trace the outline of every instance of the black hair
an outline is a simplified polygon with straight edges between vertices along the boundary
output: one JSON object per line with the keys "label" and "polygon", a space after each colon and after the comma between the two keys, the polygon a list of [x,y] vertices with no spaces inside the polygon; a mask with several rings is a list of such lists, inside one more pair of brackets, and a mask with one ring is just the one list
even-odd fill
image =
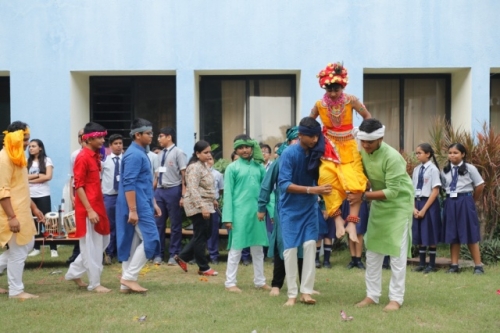
{"label": "black hair", "polygon": [[312,129],[321,126],[318,121],[315,120],[315,119],[308,116],[303,118],[302,118],[299,124],[299,126],[307,127],[308,128]]}
{"label": "black hair", "polygon": [[[448,148],[448,150],[452,148],[455,148],[461,152],[464,156],[462,160],[462,164],[458,169],[458,174],[462,176],[466,174],[468,171],[466,165],[466,161],[467,153],[466,149],[462,144],[458,143],[452,143]],[[443,169],[443,170],[445,174],[450,172],[451,170],[451,163],[449,159],[447,164]]]}
{"label": "black hair", "polygon": [[231,154],[231,161],[234,162],[235,158],[237,155],[235,151],[234,150]]}
{"label": "black hair", "polygon": [[131,130],[132,130],[143,127],[144,126],[152,126],[152,123],[149,121],[145,119],[141,118],[137,118],[133,120],[131,124]]}
{"label": "black hair", "polygon": [[440,168],[435,156],[435,153],[433,149],[429,143],[423,143],[416,146],[419,148],[425,153],[428,154],[426,153],[430,154],[429,157],[432,158],[433,162],[440,171]]}
{"label": "black hair", "polygon": [[172,142],[176,143],[176,132],[174,128],[170,127],[164,127],[160,129],[160,133],[166,135],[164,136],[168,136],[170,135],[172,139]]}
{"label": "black hair", "polygon": [[207,141],[201,140],[197,142],[196,142],[193,149],[194,151],[188,163],[188,165],[189,165],[198,161],[199,160],[197,155],[196,154],[196,153],[200,153],[208,147],[210,147],[210,145]]}
{"label": "black hair", "polygon": [[373,118],[369,118],[371,119],[367,119],[363,120],[359,127],[359,130],[367,133],[371,133],[383,127],[382,123],[377,119]]}
{"label": "black hair", "polygon": [[262,151],[263,148],[265,148],[270,152],[268,153],[272,153],[271,147],[267,144],[263,143],[260,143],[259,145]]}
{"label": "black hair", "polygon": [[86,124],[84,128],[84,134],[88,134],[94,132],[103,132],[107,130],[101,125],[97,123],[93,122],[90,122]]}
{"label": "black hair", "polygon": [[241,135],[237,135],[234,139],[233,142],[237,141],[238,140],[251,140],[251,138],[246,134],[239,134]]}
{"label": "black hair", "polygon": [[154,152],[154,151],[160,149],[158,150],[162,150],[162,148],[157,146],[154,146],[154,147],[150,149],[150,150]]}
{"label": "black hair", "polygon": [[119,134],[113,134],[109,137],[108,141],[110,146],[114,141],[118,140],[122,140],[123,143],[123,136]]}
{"label": "black hair", "polygon": [[335,90],[339,88],[343,89],[344,88],[341,84],[337,83],[332,83],[334,84],[329,84],[325,86],[325,88],[330,89],[331,89]]}
{"label": "black hair", "polygon": [[13,121],[7,128],[7,132],[14,132],[20,130],[25,130],[28,128],[28,124],[20,121]]}
{"label": "black hair", "polygon": [[[42,141],[38,139],[33,139],[29,141],[31,142],[36,142],[40,149],[38,156],[39,173],[41,174],[45,174],[46,172],[46,159],[47,157],[44,145]],[[29,154],[27,168],[30,169],[32,165],[35,158],[35,156],[31,154]]]}
{"label": "black hair", "polygon": [[283,143],[279,142],[280,143],[275,144],[274,148],[280,148]]}

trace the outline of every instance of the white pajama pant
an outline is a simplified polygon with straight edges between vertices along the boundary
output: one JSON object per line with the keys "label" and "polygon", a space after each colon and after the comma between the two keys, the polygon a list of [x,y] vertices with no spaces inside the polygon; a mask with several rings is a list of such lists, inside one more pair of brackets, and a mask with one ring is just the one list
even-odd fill
{"label": "white pajama pant", "polygon": [[[262,246],[251,246],[250,248],[252,259],[254,271],[254,283],[255,287],[260,287],[265,286],[266,282],[264,274],[264,255]],[[242,253],[242,249],[237,250],[233,249],[229,249],[226,276],[225,287],[228,288],[236,286],[237,282],[236,278],[237,276],[237,272]]]}
{"label": "white pajama pant", "polygon": [[94,230],[93,224],[87,219],[87,225],[86,223],[87,230],[86,235],[79,240],[80,248],[80,253],[74,262],[70,266],[65,276],[66,281],[81,278],[86,272],[89,280],[88,289],[89,291],[93,290],[100,285],[100,278],[103,268],[103,253],[110,241],[110,235],[101,235]]}
{"label": "white pajama pant", "polygon": [[0,256],[0,273],[7,269],[7,275],[9,290],[9,296],[15,296],[24,292],[24,285],[22,279],[25,262],[29,252],[33,249],[34,243],[34,238],[27,244],[23,245],[19,245],[16,243],[17,235],[14,233],[8,243],[9,249],[3,252]]}
{"label": "white pajama pant", "polygon": [[[314,289],[315,274],[316,270],[315,266],[316,244],[316,240],[310,240],[303,243],[303,263],[300,292],[304,294],[312,294]],[[284,250],[284,257],[286,278],[288,289],[288,298],[297,298],[298,292],[297,281],[298,273],[297,252],[297,248],[292,248]]]}
{"label": "white pajama pant", "polygon": [[[136,225],[131,247],[129,259],[126,261],[122,262],[122,279],[130,281],[137,281],[139,274],[141,270],[147,262],[146,253],[145,255],[144,247],[143,238],[138,225]],[[121,289],[124,290],[129,289],[127,286],[121,285]]]}
{"label": "white pajama pant", "polygon": [[[403,234],[403,239],[401,245],[399,257],[393,256],[390,257],[391,271],[391,276],[389,288],[389,300],[398,302],[401,306],[403,304],[405,289],[405,282],[407,262],[408,238],[408,222]],[[368,250],[366,251],[366,273],[365,277],[367,292],[367,296],[376,303],[379,303],[379,299],[382,291],[382,268],[383,260],[385,255]]]}

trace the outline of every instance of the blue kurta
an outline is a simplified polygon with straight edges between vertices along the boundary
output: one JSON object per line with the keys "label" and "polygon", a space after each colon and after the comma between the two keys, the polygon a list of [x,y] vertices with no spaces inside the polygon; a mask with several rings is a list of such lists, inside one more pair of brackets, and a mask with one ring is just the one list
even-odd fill
{"label": "blue kurta", "polygon": [[278,185],[281,191],[278,211],[281,223],[284,247],[284,250],[301,246],[305,242],[311,240],[317,241],[318,236],[318,199],[317,195],[307,194],[295,194],[287,192],[288,187],[292,184],[311,187],[316,186],[316,182],[313,177],[307,170],[310,157],[298,143],[289,147],[284,151],[279,159],[279,168]]}
{"label": "blue kurta", "polygon": [[119,261],[126,261],[129,259],[132,241],[134,234],[134,226],[128,222],[129,214],[129,208],[126,201],[125,192],[131,191],[135,191],[137,212],[139,218],[138,225],[143,237],[144,248],[147,259],[153,258],[155,252],[159,252],[160,241],[154,215],[154,203],[153,205],[154,194],[152,184],[151,165],[146,153],[145,149],[134,142],[133,141],[123,156],[121,164],[120,178],[117,202],[116,207],[116,227],[118,258]]}

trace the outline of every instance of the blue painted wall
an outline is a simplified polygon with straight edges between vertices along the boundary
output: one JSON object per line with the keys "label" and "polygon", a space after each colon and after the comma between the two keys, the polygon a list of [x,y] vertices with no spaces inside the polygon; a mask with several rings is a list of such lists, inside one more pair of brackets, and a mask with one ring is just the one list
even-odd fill
{"label": "blue painted wall", "polygon": [[272,0],[233,1],[229,0],[82,0],[78,1],[48,0],[13,1],[0,0],[0,71],[9,71],[11,79],[11,119],[27,121],[32,127],[32,137],[42,138],[55,164],[55,176],[51,183],[54,203],[59,201],[61,189],[69,169],[70,137],[77,135],[70,132],[70,71],[127,70],[170,70],[177,73],[178,144],[189,153],[192,147],[196,113],[195,71],[204,70],[295,70],[300,72],[298,113],[305,116],[321,93],[314,75],[329,62],[343,59],[350,72],[349,92],[362,96],[362,77],[364,68],[471,68],[472,92],[472,126],[475,130],[483,120],[489,120],[489,75],[491,67],[500,67],[500,48],[497,18],[500,11],[500,1],[424,0],[340,0],[336,1]]}

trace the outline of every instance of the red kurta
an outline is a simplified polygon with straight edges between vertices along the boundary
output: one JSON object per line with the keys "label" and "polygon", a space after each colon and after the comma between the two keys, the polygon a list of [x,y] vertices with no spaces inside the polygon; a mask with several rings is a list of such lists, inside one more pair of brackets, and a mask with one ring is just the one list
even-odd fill
{"label": "red kurta", "polygon": [[[98,153],[84,147],[77,156],[74,165],[74,179],[75,191],[79,188],[83,188],[91,207],[99,215],[99,222],[94,225],[94,230],[98,233],[104,235],[110,234],[110,227],[105,208],[100,179],[100,173],[101,165]],[[75,194],[75,202],[76,238],[84,237],[86,233],[86,220],[88,216],[85,208],[79,198],[78,194]]]}

